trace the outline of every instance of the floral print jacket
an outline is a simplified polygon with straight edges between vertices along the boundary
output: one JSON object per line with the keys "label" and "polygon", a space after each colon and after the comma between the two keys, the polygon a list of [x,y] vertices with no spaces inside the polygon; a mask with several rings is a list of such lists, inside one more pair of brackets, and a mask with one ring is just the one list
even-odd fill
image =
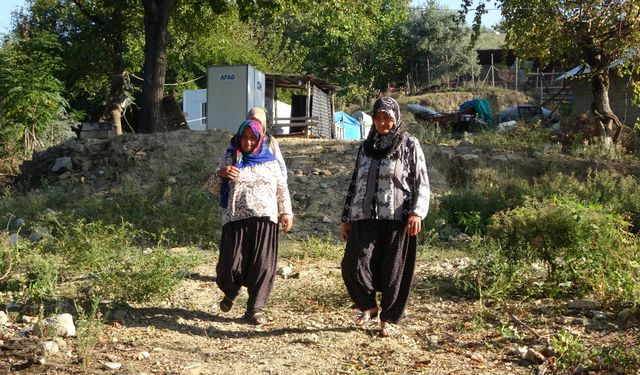
{"label": "floral print jacket", "polygon": [[[286,182],[282,175],[278,161],[274,160],[266,163],[240,168],[239,176],[234,180],[229,180],[229,195],[227,207],[222,209],[222,225],[234,221],[255,217],[267,217],[277,225],[280,214],[292,215],[292,207],[288,187]],[[214,172],[210,177],[207,183],[207,189],[214,194],[219,194],[223,179]],[[221,161],[218,169],[231,164],[230,156],[225,156]]]}
{"label": "floral print jacket", "polygon": [[417,139],[409,134],[404,134],[405,138],[396,150],[386,157],[378,160],[366,156],[361,144],[358,154],[356,163],[348,190],[341,219],[345,222],[367,219],[376,219],[404,221],[409,215],[416,215],[424,219],[428,212],[430,200],[430,189],[425,159],[422,149]]}

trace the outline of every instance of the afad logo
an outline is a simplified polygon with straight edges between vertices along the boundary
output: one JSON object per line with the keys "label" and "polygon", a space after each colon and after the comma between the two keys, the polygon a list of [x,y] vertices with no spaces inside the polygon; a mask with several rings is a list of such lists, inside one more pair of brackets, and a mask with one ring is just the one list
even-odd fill
{"label": "afad logo", "polygon": [[228,81],[235,80],[235,78],[236,78],[234,74],[221,74],[220,79],[222,81]]}

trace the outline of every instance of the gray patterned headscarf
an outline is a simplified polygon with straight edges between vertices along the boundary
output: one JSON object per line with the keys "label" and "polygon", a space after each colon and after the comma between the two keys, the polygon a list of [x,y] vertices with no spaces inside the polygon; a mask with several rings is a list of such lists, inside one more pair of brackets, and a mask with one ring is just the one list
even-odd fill
{"label": "gray patterned headscarf", "polygon": [[372,116],[373,118],[377,112],[385,112],[393,118],[395,123],[389,134],[383,135],[378,132],[373,125],[366,139],[363,144],[365,153],[369,156],[378,159],[384,158],[397,149],[403,137],[404,130],[402,124],[401,114],[399,105],[396,100],[390,97],[380,97],[374,104]]}

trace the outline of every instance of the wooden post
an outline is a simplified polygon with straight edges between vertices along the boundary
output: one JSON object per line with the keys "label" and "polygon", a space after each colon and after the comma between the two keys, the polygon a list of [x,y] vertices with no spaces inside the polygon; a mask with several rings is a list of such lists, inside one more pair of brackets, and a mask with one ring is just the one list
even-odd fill
{"label": "wooden post", "polygon": [[334,119],[335,109],[335,92],[331,91],[330,101],[330,105],[331,109],[330,112],[331,136],[333,138],[335,138],[335,123]]}
{"label": "wooden post", "polygon": [[429,90],[431,86],[430,71],[430,62],[428,58],[427,60],[427,82]]}
{"label": "wooden post", "polygon": [[[311,85],[310,81],[307,80],[305,85],[306,87],[306,91],[307,95],[306,96],[306,100],[305,117],[309,118],[310,116],[311,118]],[[309,129],[307,124],[306,130],[306,134],[307,138],[311,135],[310,129]]]}
{"label": "wooden post", "polygon": [[275,125],[276,118],[278,117],[277,110],[277,101],[276,80],[274,76],[272,83],[272,94],[273,92],[272,99],[272,106],[273,110],[271,114],[271,122],[272,128],[274,124]]}
{"label": "wooden post", "polygon": [[540,72],[538,67],[539,77],[540,77],[539,82],[540,80],[539,95],[540,97],[538,102],[542,104],[544,100],[543,95],[544,89],[543,91],[544,83],[544,73]]}
{"label": "wooden post", "polygon": [[495,87],[495,83],[494,70],[495,69],[494,64],[494,56],[492,52],[491,55],[491,73],[492,83],[492,87]]}
{"label": "wooden post", "polygon": [[515,61],[515,91],[518,92],[518,58],[516,58]]}

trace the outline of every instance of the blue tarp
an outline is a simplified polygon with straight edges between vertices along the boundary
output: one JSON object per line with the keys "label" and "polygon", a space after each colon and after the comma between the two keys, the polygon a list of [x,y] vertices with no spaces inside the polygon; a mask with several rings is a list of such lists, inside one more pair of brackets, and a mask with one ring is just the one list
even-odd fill
{"label": "blue tarp", "polygon": [[361,134],[360,123],[355,119],[342,111],[336,111],[334,114],[334,120],[336,127],[344,129],[343,135],[343,139],[352,140],[357,140],[361,139]]}

